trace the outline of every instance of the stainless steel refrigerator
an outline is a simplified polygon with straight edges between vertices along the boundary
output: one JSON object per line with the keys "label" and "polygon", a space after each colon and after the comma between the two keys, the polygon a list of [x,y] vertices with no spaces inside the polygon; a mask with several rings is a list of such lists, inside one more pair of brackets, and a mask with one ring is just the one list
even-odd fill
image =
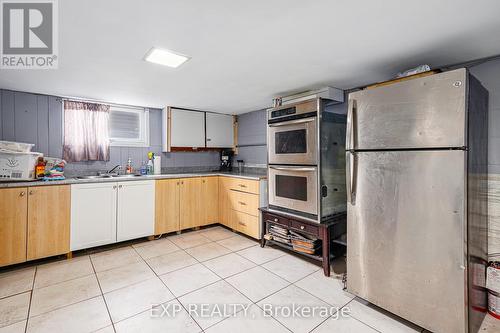
{"label": "stainless steel refrigerator", "polygon": [[476,332],[486,311],[485,268],[487,261],[487,189],[488,91],[465,69],[455,70],[354,92],[349,95],[348,121],[346,136],[346,164],[348,201],[347,240],[347,287],[350,292],[366,300],[433,332]]}

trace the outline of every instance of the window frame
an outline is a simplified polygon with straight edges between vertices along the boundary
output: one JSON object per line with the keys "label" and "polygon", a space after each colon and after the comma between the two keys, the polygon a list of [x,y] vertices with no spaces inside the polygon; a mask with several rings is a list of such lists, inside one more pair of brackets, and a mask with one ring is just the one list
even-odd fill
{"label": "window frame", "polygon": [[141,121],[140,128],[141,139],[131,139],[115,138],[111,137],[111,121],[109,125],[110,127],[110,147],[141,147],[145,148],[150,146],[150,139],[149,116],[149,109],[145,108],[136,107],[132,107],[117,105],[110,105],[110,114],[114,111],[135,113],[139,115],[140,123]]}

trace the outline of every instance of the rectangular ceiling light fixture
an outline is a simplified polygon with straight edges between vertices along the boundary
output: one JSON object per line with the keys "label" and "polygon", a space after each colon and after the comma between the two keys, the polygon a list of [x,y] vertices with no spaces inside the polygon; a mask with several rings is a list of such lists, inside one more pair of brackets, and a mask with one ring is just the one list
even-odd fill
{"label": "rectangular ceiling light fixture", "polygon": [[176,68],[188,60],[189,60],[189,57],[175,53],[171,51],[163,49],[159,49],[154,47],[150,50],[149,50],[144,59],[149,62],[158,64],[170,67]]}

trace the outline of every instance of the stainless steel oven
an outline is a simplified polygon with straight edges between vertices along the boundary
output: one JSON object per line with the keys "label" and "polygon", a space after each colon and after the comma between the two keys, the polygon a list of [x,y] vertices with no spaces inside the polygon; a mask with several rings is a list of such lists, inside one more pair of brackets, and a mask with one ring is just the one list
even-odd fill
{"label": "stainless steel oven", "polygon": [[318,130],[317,103],[314,101],[282,108],[270,110],[268,116],[268,160],[269,164],[316,165],[318,164]]}
{"label": "stainless steel oven", "polygon": [[288,210],[292,213],[306,214],[313,218],[318,215],[318,168],[315,166],[297,166],[275,165],[269,165],[268,173],[269,195],[269,204],[270,208],[280,208]]}

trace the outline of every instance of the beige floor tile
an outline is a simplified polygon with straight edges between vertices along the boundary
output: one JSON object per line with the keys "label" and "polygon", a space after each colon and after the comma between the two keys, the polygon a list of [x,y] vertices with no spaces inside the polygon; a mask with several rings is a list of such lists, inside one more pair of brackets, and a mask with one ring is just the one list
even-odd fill
{"label": "beige floor tile", "polygon": [[42,288],[36,289],[33,292],[30,311],[30,317],[36,316],[41,314],[88,299],[101,295],[101,292],[95,275],[89,275],[84,277],[78,278]]}
{"label": "beige floor tile", "polygon": [[83,256],[68,260],[60,261],[48,264],[41,265],[37,267],[34,288],[40,288],[88,275],[94,274],[94,270],[88,256]]}
{"label": "beige floor tile", "polygon": [[285,287],[291,283],[281,278],[261,267],[258,266],[251,269],[230,277],[225,280],[254,302],[256,302]]}
{"label": "beige floor tile", "polygon": [[338,317],[334,315],[332,318],[330,318],[313,330],[312,333],[329,333],[333,332],[338,333],[376,333],[378,332],[365,324],[349,316],[345,317],[339,315]]}
{"label": "beige floor tile", "polygon": [[270,247],[266,247],[262,248],[259,246],[255,246],[237,252],[238,254],[255,263],[259,265],[283,256],[286,255],[286,252],[276,249]]}
{"label": "beige floor tile", "polygon": [[231,252],[230,250],[216,243],[213,242],[205,244],[192,248],[186,249],[186,252],[195,258],[199,261],[204,261],[227,254]]}
{"label": "beige floor tile", "polygon": [[30,300],[31,292],[24,292],[26,293],[19,294],[1,299],[0,300],[0,327],[9,326],[16,323],[27,319]]}
{"label": "beige floor tile", "polygon": [[134,246],[135,249],[143,259],[147,259],[158,256],[171,253],[181,249],[178,247],[169,240],[163,237],[162,239],[150,241],[151,242],[141,243],[140,245]]}
{"label": "beige floor tile", "polygon": [[269,332],[278,333],[287,333],[291,332],[273,318],[265,314],[262,309],[255,305],[251,305],[247,311],[240,311],[233,317],[227,318],[204,331],[210,333],[232,333],[236,332],[241,333]]}
{"label": "beige floor tile", "polygon": [[189,266],[197,263],[196,259],[195,259],[184,251],[178,251],[172,253],[148,259],[146,261],[151,267],[157,275],[165,274],[175,270]]}
{"label": "beige floor tile", "polygon": [[[289,329],[295,332],[300,333],[309,332],[329,317],[331,307],[326,303],[293,285],[287,287],[257,303],[263,309]],[[299,312],[292,315],[293,311],[293,306],[299,306],[303,308],[311,309],[310,313],[305,313]],[[313,313],[311,310],[316,309]]]}
{"label": "beige floor tile", "polygon": [[140,313],[147,310],[151,310],[152,305],[162,304],[174,298],[172,294],[158,278],[156,277],[111,292],[104,295],[112,320],[115,323]]}
{"label": "beige floor tile", "polygon": [[25,320],[23,321],[21,321],[8,326],[2,327],[0,329],[0,333],[23,333],[25,332],[26,324],[27,321]]}
{"label": "beige floor tile", "polygon": [[217,281],[221,279],[217,275],[201,264],[197,264],[159,276],[176,297],[178,297]]}
{"label": "beige floor tile", "polygon": [[32,289],[35,271],[35,267],[29,267],[31,268],[20,269],[12,271],[7,272],[0,274],[0,298],[1,298],[21,293],[28,291]]}
{"label": "beige floor tile", "polygon": [[115,331],[112,325],[110,326],[108,326],[104,328],[98,330],[92,333],[115,333]]}
{"label": "beige floor tile", "polygon": [[242,250],[246,248],[259,245],[258,241],[249,239],[246,237],[238,235],[236,235],[236,236],[218,241],[216,242],[219,244],[231,250],[232,251],[237,251]]}
{"label": "beige floor tile", "polygon": [[163,333],[167,332],[178,333],[196,333],[201,331],[200,327],[195,322],[181,306],[177,300],[174,300],[164,304],[165,308],[171,308],[175,305],[180,311],[171,317],[167,316],[159,317],[151,317],[152,311],[150,310],[143,312],[142,313],[115,324],[116,332],[119,333],[135,333],[139,332],[156,333]]}
{"label": "beige floor tile", "polygon": [[212,241],[217,241],[235,236],[236,234],[233,232],[225,228],[218,226],[214,227],[212,227],[201,231],[201,234]]}
{"label": "beige floor tile", "polygon": [[[191,314],[197,323],[204,329],[209,327],[232,315],[234,313],[243,310],[243,307],[248,307],[251,303],[245,296],[240,293],[233,287],[225,281],[222,280],[183,296],[178,299],[186,308],[191,310]],[[202,306],[205,304],[211,304],[205,310],[212,315],[207,316],[203,315]],[[226,305],[226,308],[224,312],[224,305]],[[218,308],[221,312],[217,312]]]}
{"label": "beige floor tile", "polygon": [[294,256],[288,255],[284,256],[264,264],[262,266],[276,274],[293,283],[322,268],[316,265]]}
{"label": "beige floor tile", "polygon": [[230,276],[241,272],[256,266],[256,264],[241,256],[234,253],[229,254],[225,255],[203,262],[203,265],[207,266],[211,270],[223,278],[229,277]]}
{"label": "beige floor tile", "polygon": [[105,293],[125,287],[151,278],[155,277],[155,275],[144,261],[139,262],[131,264],[112,269],[97,273],[97,277],[98,279],[103,293]]}
{"label": "beige floor tile", "polygon": [[92,332],[111,325],[111,322],[102,296],[94,298],[52,311],[29,319],[27,333],[53,333],[58,332],[85,333]]}
{"label": "beige floor tile", "polygon": [[143,261],[142,259],[138,254],[131,246],[115,249],[91,255],[92,263],[96,272],[100,272],[111,269]]}
{"label": "beige floor tile", "polygon": [[374,306],[363,300],[356,298],[347,305],[350,311],[350,316],[381,332],[420,332],[420,328],[398,317],[392,315],[388,312]]}
{"label": "beige floor tile", "polygon": [[177,235],[171,236],[167,238],[171,241],[176,245],[182,249],[185,249],[197,246],[211,242],[208,238],[204,237],[201,232],[188,232],[188,233]]}
{"label": "beige floor tile", "polygon": [[322,269],[296,282],[295,285],[296,285],[333,306],[340,308],[350,302],[355,296],[343,290],[343,284],[341,279],[333,277],[325,277]]}

